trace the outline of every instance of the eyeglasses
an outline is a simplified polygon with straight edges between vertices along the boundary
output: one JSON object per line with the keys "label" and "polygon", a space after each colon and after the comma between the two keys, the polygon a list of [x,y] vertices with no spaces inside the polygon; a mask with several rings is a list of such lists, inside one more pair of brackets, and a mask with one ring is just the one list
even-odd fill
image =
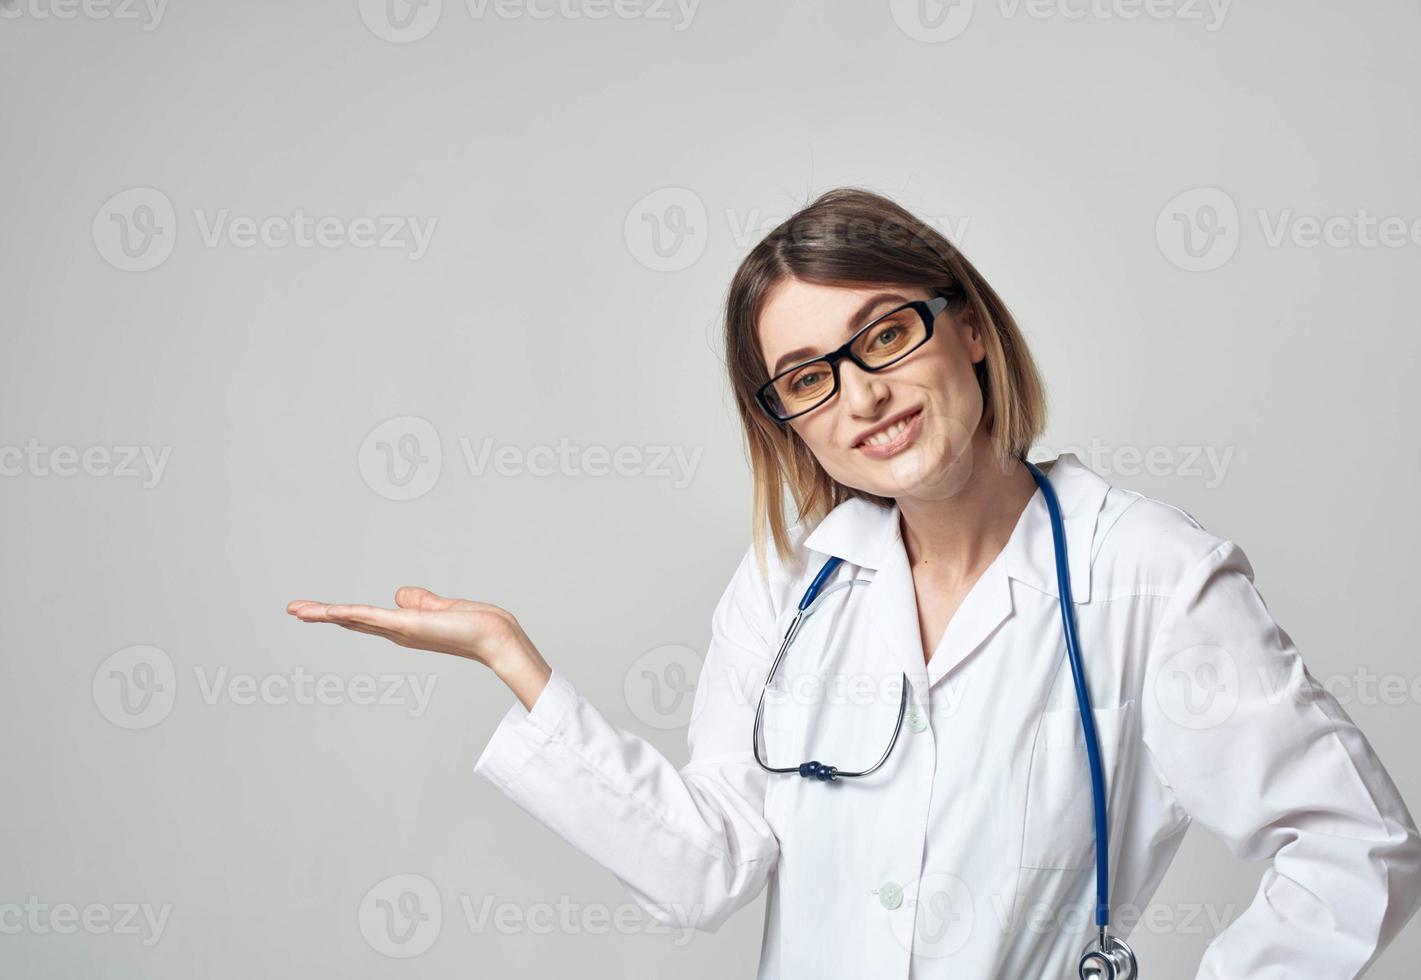
{"label": "eyeglasses", "polygon": [[763,410],[779,424],[811,411],[833,398],[840,388],[839,362],[846,358],[866,372],[876,372],[900,361],[928,341],[933,333],[933,322],[948,304],[948,297],[939,296],[927,301],[912,301],[884,314],[858,330],[844,345],[829,353],[788,368],[774,376],[757,390],[756,399]]}

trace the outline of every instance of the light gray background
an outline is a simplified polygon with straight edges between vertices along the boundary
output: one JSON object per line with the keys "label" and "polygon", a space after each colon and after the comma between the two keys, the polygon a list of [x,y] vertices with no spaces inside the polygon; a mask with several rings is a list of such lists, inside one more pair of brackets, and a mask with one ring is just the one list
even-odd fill
{"label": "light gray background", "polygon": [[[750,977],[758,957],[763,897],[716,934],[664,935],[611,878],[473,775],[470,768],[513,696],[479,666],[286,616],[291,597],[387,604],[405,582],[506,605],[543,651],[610,718],[683,762],[686,697],[664,698],[705,647],[711,610],[749,539],[749,478],[719,355],[720,305],[733,268],[762,233],[827,187],[853,183],[886,193],[953,235],[1018,314],[1054,397],[1049,434],[1034,459],[1070,448],[1114,482],[1172,502],[1247,549],[1269,607],[1366,733],[1413,808],[1421,801],[1414,629],[1421,459],[1416,433],[1418,195],[1417,3],[1238,3],[1225,7],[1075,0],[1067,5],[791,2],[657,6],[436,6],[345,2],[63,7],[64,0],[7,0],[0,23],[3,518],[0,901],[88,908],[90,927],[28,919],[0,934],[0,971],[8,976],[203,977],[617,976]],[[1192,832],[1135,940],[1152,977],[1191,979],[1215,919],[1243,912],[1262,871]],[[203,233],[216,220],[290,218],[327,216],[327,245],[283,246]],[[426,251],[359,246],[362,220],[436,221]],[[1413,976],[1421,930],[1413,921],[1371,975]],[[383,907],[408,891],[430,919],[381,935]],[[401,704],[361,704],[349,681],[396,674]],[[327,703],[301,703],[277,685],[299,670],[328,684]],[[116,928],[129,904],[167,916],[163,930]],[[1396,241],[1370,244],[1358,210],[1396,224]],[[126,446],[167,459],[161,472],[119,465]],[[486,440],[506,449],[503,466],[473,469]],[[546,474],[537,469],[563,441],[575,451]],[[436,683],[423,712],[403,684]],[[1311,222],[1332,218],[1330,240],[1310,244]],[[621,474],[588,472],[620,448]]]}

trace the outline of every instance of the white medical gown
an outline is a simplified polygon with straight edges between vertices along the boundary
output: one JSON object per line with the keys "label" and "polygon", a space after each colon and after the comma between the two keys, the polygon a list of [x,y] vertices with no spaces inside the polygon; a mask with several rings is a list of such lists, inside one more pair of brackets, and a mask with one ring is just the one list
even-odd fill
{"label": "white medical gown", "polygon": [[[1095,855],[1089,773],[1062,633],[1049,516],[1038,488],[1004,548],[967,595],[926,665],[897,509],[855,498],[839,505],[811,533],[791,532],[801,567],[783,565],[770,549],[768,581],[748,549],[717,606],[688,734],[691,761],[679,769],[644,739],[611,725],[557,669],[530,712],[514,701],[474,768],[529,813],[615,874],[647,912],[668,923],[713,931],[769,885],[760,980],[900,980],[1070,977],[1093,930]],[[1368,742],[1333,697],[1312,680],[1286,632],[1270,616],[1243,551],[1168,504],[1110,485],[1070,453],[1043,465],[1061,502],[1079,633],[1108,783],[1113,930],[1128,939],[1192,821],[1219,836],[1239,859],[1270,862],[1254,901],[1211,943],[1198,968],[1199,980],[1342,980],[1360,975],[1421,903],[1421,847],[1414,821]],[[889,760],[871,776],[832,783],[764,772],[751,757],[750,736],[759,688],[807,584],[831,554],[845,559],[829,582],[859,581],[824,598],[787,654],[766,707],[763,747],[772,766],[814,759],[855,771],[876,762],[893,731],[903,673],[910,684],[908,714]]]}

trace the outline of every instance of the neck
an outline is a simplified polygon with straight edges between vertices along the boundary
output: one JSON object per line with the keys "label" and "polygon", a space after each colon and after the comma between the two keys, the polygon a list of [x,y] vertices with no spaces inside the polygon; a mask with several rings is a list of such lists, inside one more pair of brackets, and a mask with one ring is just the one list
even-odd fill
{"label": "neck", "polygon": [[1037,488],[1034,478],[1020,460],[1013,460],[1005,470],[996,462],[988,439],[973,439],[971,452],[963,455],[952,464],[956,472],[948,485],[952,490],[924,496],[904,496],[896,498],[900,511],[901,530],[909,564],[915,573],[926,573],[947,584],[974,579],[1002,550]]}

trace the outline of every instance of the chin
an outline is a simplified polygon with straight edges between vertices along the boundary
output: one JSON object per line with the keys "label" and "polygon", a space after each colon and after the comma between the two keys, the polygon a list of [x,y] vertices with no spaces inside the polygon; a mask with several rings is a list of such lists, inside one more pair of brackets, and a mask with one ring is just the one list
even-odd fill
{"label": "chin", "polygon": [[869,485],[869,491],[884,497],[932,499],[946,499],[955,495],[964,487],[970,474],[960,466],[953,466],[938,454],[932,454],[932,458],[924,458],[930,454],[911,450],[898,456],[875,463],[879,471],[865,476],[864,482]]}

